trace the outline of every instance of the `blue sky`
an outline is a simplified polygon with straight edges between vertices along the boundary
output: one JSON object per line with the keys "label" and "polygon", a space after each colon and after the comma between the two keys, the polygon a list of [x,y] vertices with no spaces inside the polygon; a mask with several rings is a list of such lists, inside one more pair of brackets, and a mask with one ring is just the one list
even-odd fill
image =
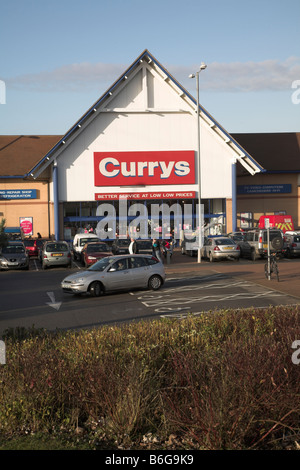
{"label": "blue sky", "polygon": [[0,135],[39,134],[64,134],[146,48],[192,95],[196,96],[195,81],[186,77],[197,70],[202,60],[208,67],[200,76],[200,102],[215,119],[229,132],[300,132],[300,93],[292,99],[300,88],[300,0],[184,0],[84,0],[52,0],[48,2],[40,0],[0,0]]}

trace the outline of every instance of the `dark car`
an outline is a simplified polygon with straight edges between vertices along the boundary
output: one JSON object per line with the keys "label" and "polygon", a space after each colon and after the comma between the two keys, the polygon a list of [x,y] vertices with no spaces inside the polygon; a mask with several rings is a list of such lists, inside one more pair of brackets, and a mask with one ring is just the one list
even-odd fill
{"label": "dark car", "polygon": [[13,269],[24,269],[29,270],[29,258],[26,252],[25,246],[22,241],[10,241],[6,246],[2,248],[0,255],[0,269],[6,269],[4,270]]}
{"label": "dark car", "polygon": [[152,254],[152,241],[150,240],[141,240],[137,239],[136,242],[136,253],[139,254]]}
{"label": "dark car", "polygon": [[100,242],[89,242],[84,245],[84,246],[81,253],[82,261],[86,267],[90,266],[100,259],[104,257],[110,256],[112,254],[108,247],[106,243]]}
{"label": "dark car", "polygon": [[114,255],[123,254],[128,254],[129,252],[129,246],[131,242],[132,241],[128,238],[129,239],[117,239],[113,241],[112,245],[111,250]]}

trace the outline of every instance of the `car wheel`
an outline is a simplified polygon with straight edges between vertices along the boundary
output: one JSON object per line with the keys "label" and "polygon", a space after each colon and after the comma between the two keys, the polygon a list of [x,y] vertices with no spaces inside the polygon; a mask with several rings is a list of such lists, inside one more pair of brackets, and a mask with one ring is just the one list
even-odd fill
{"label": "car wheel", "polygon": [[43,271],[44,270],[47,269],[47,265],[43,263],[42,266]]}
{"label": "car wheel", "polygon": [[90,293],[93,297],[98,297],[102,295],[103,293],[103,288],[100,282],[96,281],[90,285],[89,291]]}
{"label": "car wheel", "polygon": [[149,289],[154,290],[158,290],[162,285],[162,281],[161,277],[157,275],[154,275],[149,279],[148,284]]}
{"label": "car wheel", "polygon": [[212,262],[214,261],[214,258],[212,252],[210,252],[209,255],[209,261]]}
{"label": "car wheel", "polygon": [[257,256],[255,251],[254,248],[251,252],[251,259],[252,261],[256,261],[257,260]]}

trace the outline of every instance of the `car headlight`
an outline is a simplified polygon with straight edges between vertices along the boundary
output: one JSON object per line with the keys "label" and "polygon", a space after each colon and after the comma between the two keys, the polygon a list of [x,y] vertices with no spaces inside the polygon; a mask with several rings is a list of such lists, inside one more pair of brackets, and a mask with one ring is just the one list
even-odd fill
{"label": "car headlight", "polygon": [[84,282],[84,278],[78,278],[73,280],[72,279],[71,284],[77,284],[82,283]]}

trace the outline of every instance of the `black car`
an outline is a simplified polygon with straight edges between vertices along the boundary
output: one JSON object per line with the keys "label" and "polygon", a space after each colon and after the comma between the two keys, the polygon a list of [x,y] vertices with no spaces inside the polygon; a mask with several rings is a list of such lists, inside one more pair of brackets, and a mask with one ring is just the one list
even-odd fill
{"label": "black car", "polygon": [[128,254],[129,252],[129,246],[131,241],[128,237],[128,239],[117,239],[113,241],[111,248],[113,255],[124,254]]}

